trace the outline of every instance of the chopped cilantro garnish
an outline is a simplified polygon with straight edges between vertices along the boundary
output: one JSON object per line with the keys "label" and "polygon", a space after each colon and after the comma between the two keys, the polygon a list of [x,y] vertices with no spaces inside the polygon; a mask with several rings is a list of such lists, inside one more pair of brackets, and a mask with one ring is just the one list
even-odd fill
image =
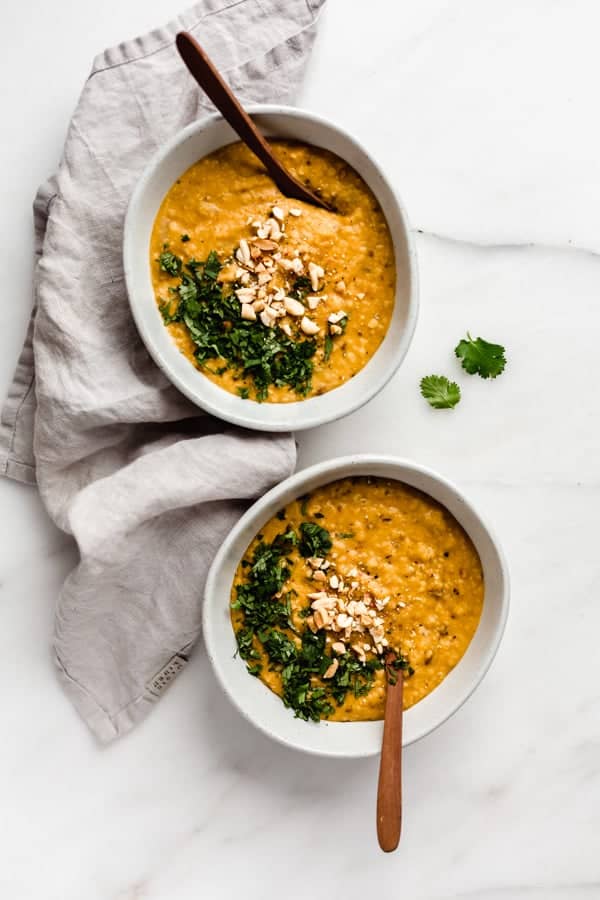
{"label": "chopped cilantro garnish", "polygon": [[222,370],[231,369],[249,379],[254,385],[257,401],[266,400],[270,386],[289,387],[300,396],[306,396],[310,392],[317,342],[312,338],[289,337],[280,328],[268,328],[260,320],[251,322],[241,319],[241,306],[234,293],[226,293],[224,288],[217,280],[221,266],[217,255],[213,250],[204,263],[192,259],[185,263],[166,249],[158,258],[160,269],[171,275],[180,277],[180,284],[172,290],[172,298],[160,306],[165,323],[180,322],[185,325],[195,346],[194,355],[201,369],[212,359],[223,360],[225,365]]}
{"label": "chopped cilantro garnish", "polygon": [[[260,654],[254,647],[254,632],[249,628],[244,627],[236,632],[236,638],[238,646],[238,651],[241,658],[245,660],[256,660],[260,658]],[[258,662],[247,664],[247,671],[253,675],[258,675],[262,669],[262,665]]]}
{"label": "chopped cilantro garnish", "polygon": [[236,635],[239,653],[242,659],[258,658],[259,654],[253,647],[254,635],[252,630],[248,628],[241,628]]}
{"label": "chopped cilantro garnish", "polygon": [[297,658],[297,651],[295,643],[282,632],[272,628],[262,640],[263,645],[272,663],[287,664]]}
{"label": "chopped cilantro garnish", "polygon": [[298,718],[316,721],[331,714],[334,708],[327,698],[326,688],[313,685],[313,676],[321,676],[329,666],[332,658],[325,654],[325,632],[314,634],[308,630],[303,633],[301,646],[294,659],[287,663],[282,670],[283,700],[285,705],[292,708]]}
{"label": "chopped cilantro garnish", "polygon": [[355,697],[366,695],[372,686],[375,672],[383,667],[383,663],[375,657],[363,663],[350,653],[346,653],[338,659],[338,667],[332,681],[332,693],[338,704],[343,703],[347,692],[351,690]]}
{"label": "chopped cilantro garnish", "polygon": [[250,566],[247,572],[247,580],[236,588],[236,599],[232,605],[233,609],[239,609],[243,612],[245,627],[253,631],[275,626],[288,626],[290,619],[289,596],[273,602],[274,595],[280,593],[291,572],[284,557],[297,540],[295,532],[289,530],[278,535],[271,544],[260,542],[256,549]]}
{"label": "chopped cilantro garnish", "polygon": [[158,258],[159,267],[164,272],[172,276],[176,276],[179,275],[182,269],[182,259],[165,248]]}
{"label": "chopped cilantro garnish", "polygon": [[[203,276],[210,281],[215,282],[220,272],[221,266],[218,256],[215,251],[211,251],[208,256],[203,268]],[[195,266],[196,270],[199,266]]]}
{"label": "chopped cilantro garnish", "polygon": [[[383,667],[382,661],[374,657],[362,663],[351,651],[337,658],[338,665],[333,677],[323,680],[323,676],[334,660],[328,650],[324,631],[313,632],[307,627],[300,637],[295,636],[290,623],[290,594],[283,595],[283,587],[291,574],[290,563],[286,556],[296,544],[303,555],[325,555],[331,548],[331,539],[327,531],[314,523],[302,522],[300,542],[292,529],[282,532],[269,544],[261,540],[247,563],[244,582],[237,585],[237,596],[231,607],[243,611],[244,624],[236,633],[240,656],[250,662],[247,667],[251,675],[261,674],[261,664],[255,661],[262,656],[256,649],[259,643],[271,669],[281,674],[282,700],[300,719],[318,721],[331,715],[336,704],[341,705],[350,691],[357,697],[367,694],[373,683],[376,671]],[[299,613],[300,618],[307,618],[312,612],[309,605]]]}
{"label": "chopped cilantro garnish", "polygon": [[300,531],[301,535],[298,549],[301,555],[306,558],[311,556],[320,557],[325,556],[331,550],[332,542],[329,532],[321,526],[315,523],[303,522],[300,526]]}
{"label": "chopped cilantro garnish", "polygon": [[386,674],[388,682],[392,685],[396,685],[398,678],[398,671],[404,671],[410,678],[414,673],[414,669],[410,666],[408,658],[398,653],[391,662],[386,664]]}
{"label": "chopped cilantro garnish", "polygon": [[300,275],[295,280],[290,294],[293,298],[303,301],[311,291],[311,282],[309,277],[305,275]]}

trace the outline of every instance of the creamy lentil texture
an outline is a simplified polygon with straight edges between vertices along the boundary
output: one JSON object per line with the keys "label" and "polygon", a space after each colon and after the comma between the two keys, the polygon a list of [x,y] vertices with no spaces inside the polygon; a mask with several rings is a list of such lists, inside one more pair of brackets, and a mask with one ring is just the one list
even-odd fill
{"label": "creamy lentil texture", "polygon": [[[386,220],[376,198],[356,171],[331,152],[299,142],[272,141],[276,154],[293,174],[320,191],[335,209],[335,213],[284,197],[251,152],[242,143],[233,143],[206,156],[184,173],[167,193],[154,222],[150,248],[150,262],[155,296],[171,335],[184,355],[209,378],[227,391],[267,402],[289,402],[332,390],[353,377],[375,353],[388,329],[393,309],[396,278],[393,246]],[[194,316],[203,314],[190,301],[190,291],[203,299],[200,264],[210,258],[220,265],[214,280],[222,294],[239,300],[239,310],[232,305],[220,323],[214,316],[211,325],[226,332],[217,347]],[[284,366],[301,342],[302,350],[298,368],[289,373]],[[258,365],[255,351],[259,334],[268,345]],[[233,326],[243,339],[224,346]],[[246,354],[243,341],[254,341]]]}
{"label": "creamy lentil texture", "polygon": [[481,615],[484,593],[483,570],[474,544],[453,516],[432,498],[397,481],[357,476],[336,481],[290,503],[264,526],[248,548],[236,572],[231,595],[231,619],[240,652],[250,670],[302,718],[347,721],[383,719],[387,672],[382,662],[392,649],[404,679],[404,705],[407,709],[430,693],[460,661],[475,632]]}

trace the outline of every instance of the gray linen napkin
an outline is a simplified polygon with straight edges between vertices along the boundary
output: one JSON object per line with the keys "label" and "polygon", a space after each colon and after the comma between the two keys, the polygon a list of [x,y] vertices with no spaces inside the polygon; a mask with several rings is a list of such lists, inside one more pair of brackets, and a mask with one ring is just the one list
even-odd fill
{"label": "gray linen napkin", "polygon": [[99,55],[73,115],[58,173],[40,189],[34,207],[36,243],[35,308],[27,338],[0,421],[0,474],[37,485],[52,520],[77,541],[81,561],[65,582],[56,610],[55,653],[62,684],[92,731],[104,742],[126,732],[147,713],[158,696],[183,667],[199,633],[201,599],[207,568],[220,542],[251,499],[291,473],[296,462],[293,437],[245,432],[203,415],[170,385],[147,355],[130,317],[122,273],[122,226],[130,192],[151,155],[171,134],[213,110],[178,58],[173,38],[181,28],[194,32],[244,101],[290,101],[301,79],[322,0],[204,0],[165,27]]}

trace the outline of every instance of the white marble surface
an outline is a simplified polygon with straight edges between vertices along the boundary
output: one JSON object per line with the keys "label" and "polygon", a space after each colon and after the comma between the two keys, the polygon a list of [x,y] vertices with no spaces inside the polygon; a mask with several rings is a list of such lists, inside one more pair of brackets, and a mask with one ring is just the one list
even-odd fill
{"label": "white marble surface", "polygon": [[[241,720],[218,690],[202,649],[141,728],[104,751],[95,745],[57,685],[49,656],[53,602],[74,558],[73,546],[48,522],[34,490],[0,481],[0,668],[3,686],[0,755],[0,896],[17,900],[228,900],[239,892],[248,899],[390,896],[424,900],[574,900],[600,897],[600,701],[598,656],[599,600],[600,406],[595,378],[600,317],[600,115],[598,108],[600,10],[594,0],[352,2],[329,0],[301,102],[350,126],[393,172],[416,230],[422,282],[422,313],[413,347],[398,377],[373,404],[346,420],[301,437],[301,464],[352,450],[385,450],[421,460],[460,482],[493,521],[504,542],[513,576],[513,609],[499,657],[479,691],[449,723],[405,754],[405,834],[398,854],[381,856],[373,838],[376,761],[338,763],[301,757],[274,745]],[[0,142],[0,266],[4,274],[3,326],[0,332],[0,391],[7,385],[25,327],[29,292],[32,194],[58,159],[66,124],[93,55],[104,47],[160,23],[176,11],[168,0],[55,0],[50,4],[24,0],[3,9],[0,68],[4,139]],[[450,350],[466,329],[506,344],[511,362],[505,375],[494,384],[464,377],[464,400],[454,413],[432,412],[417,394],[418,377],[434,370],[459,375]]]}

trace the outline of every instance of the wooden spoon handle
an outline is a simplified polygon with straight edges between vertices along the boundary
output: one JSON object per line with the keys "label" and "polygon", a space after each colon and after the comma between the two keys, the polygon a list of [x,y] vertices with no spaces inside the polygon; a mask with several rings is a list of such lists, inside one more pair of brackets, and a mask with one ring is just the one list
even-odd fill
{"label": "wooden spoon handle", "polygon": [[176,37],[177,48],[188,69],[197,82],[241,139],[263,164],[272,179],[283,194],[288,197],[292,197],[330,211],[335,210],[317,194],[287,171],[275,156],[269,145],[239,102],[210,59],[195,39],[188,32],[179,32]]}
{"label": "wooden spoon handle", "polygon": [[402,670],[391,670],[396,678],[395,683],[391,683],[388,676],[383,739],[380,763],[377,802],[377,831],[380,848],[386,852],[390,852],[396,849],[400,839],[402,815],[402,792],[401,769],[403,696],[403,677]]}
{"label": "wooden spoon handle", "polygon": [[243,141],[261,161],[279,188],[285,194],[288,187],[289,175],[273,156],[271,149],[199,43],[188,32],[179,32],[176,37],[176,43],[179,53],[192,75],[227,121]]}

